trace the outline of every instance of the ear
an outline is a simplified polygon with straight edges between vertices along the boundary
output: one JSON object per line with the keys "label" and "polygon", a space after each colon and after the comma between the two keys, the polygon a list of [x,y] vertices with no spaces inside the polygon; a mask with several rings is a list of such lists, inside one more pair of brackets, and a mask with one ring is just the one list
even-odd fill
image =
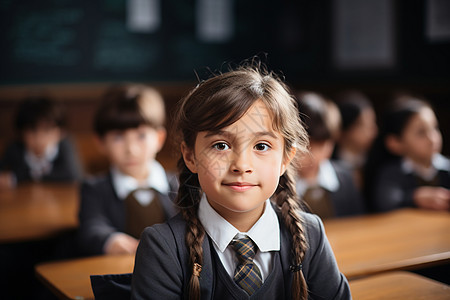
{"label": "ear", "polygon": [[166,140],[167,134],[167,132],[165,128],[161,128],[157,129],[157,134],[158,144],[157,151],[159,152],[162,148],[163,147]]}
{"label": "ear", "polygon": [[392,134],[388,135],[387,135],[385,139],[385,145],[388,150],[394,154],[399,156],[403,155],[403,145],[400,139],[396,136]]}
{"label": "ear", "polygon": [[291,147],[291,149],[287,156],[284,158],[280,169],[280,176],[282,176],[285,172],[290,163],[291,163],[292,159],[294,159],[295,155],[296,155],[297,149],[296,147]]}
{"label": "ear", "polygon": [[181,150],[184,161],[189,170],[193,173],[197,173],[198,172],[196,162],[194,150],[188,147],[185,142],[182,142],[181,146]]}

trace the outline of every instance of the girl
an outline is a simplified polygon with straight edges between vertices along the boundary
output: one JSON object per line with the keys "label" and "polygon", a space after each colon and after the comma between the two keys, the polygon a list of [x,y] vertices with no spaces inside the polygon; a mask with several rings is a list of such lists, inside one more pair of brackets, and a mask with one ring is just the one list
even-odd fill
{"label": "girl", "polygon": [[379,139],[377,140],[370,158],[371,167],[367,170],[374,176],[372,181],[373,185],[369,193],[373,195],[373,208],[377,211],[385,211],[403,207],[416,207],[440,210],[448,210],[450,206],[450,161],[446,158],[439,154],[442,146],[442,138],[436,117],[430,105],[423,101],[409,97],[397,101],[387,113],[383,121]]}
{"label": "girl", "polygon": [[378,132],[376,121],[376,116],[375,111],[369,99],[363,94],[357,91],[348,91],[343,93],[339,96],[337,101],[342,120],[342,129],[336,147],[333,158],[341,161],[352,170],[355,182],[358,188],[362,190],[364,183],[362,175],[363,169],[366,162],[367,155]]}
{"label": "girl", "polygon": [[340,273],[320,220],[317,216],[300,212],[297,202],[291,161],[297,151],[305,152],[308,144],[306,133],[299,120],[295,102],[282,83],[273,75],[255,68],[243,67],[203,81],[180,102],[176,117],[176,127],[182,135],[181,149],[182,155],[179,161],[180,175],[180,186],[176,202],[182,213],[164,224],[147,228],[141,236],[141,240],[137,251],[132,283],[132,299],[304,299],[310,298],[331,299],[347,299],[351,297],[346,278]]}
{"label": "girl", "polygon": [[311,212],[318,215],[322,219],[355,215],[364,213],[364,202],[354,182],[351,171],[344,165],[338,161],[332,160],[331,157],[336,141],[341,133],[339,129],[341,121],[340,114],[337,105],[330,100],[325,99],[322,95],[314,92],[303,92],[298,95],[298,105],[301,112],[300,117],[304,123],[309,137],[310,145],[310,155],[304,155],[298,160],[299,166],[296,178],[296,190]]}

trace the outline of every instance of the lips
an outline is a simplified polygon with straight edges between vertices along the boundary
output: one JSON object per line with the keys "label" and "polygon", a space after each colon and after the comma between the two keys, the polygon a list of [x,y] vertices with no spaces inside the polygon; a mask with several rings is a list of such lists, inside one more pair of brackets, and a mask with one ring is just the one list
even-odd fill
{"label": "lips", "polygon": [[226,186],[235,191],[241,192],[246,191],[258,185],[256,184],[244,182],[231,182],[229,183],[225,183],[222,185]]}

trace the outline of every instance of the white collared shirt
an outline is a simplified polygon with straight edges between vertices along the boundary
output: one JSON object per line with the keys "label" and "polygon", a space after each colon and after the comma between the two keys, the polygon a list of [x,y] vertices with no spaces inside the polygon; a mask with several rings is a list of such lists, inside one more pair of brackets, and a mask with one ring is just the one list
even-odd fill
{"label": "white collared shirt", "polygon": [[[114,188],[119,198],[123,200],[134,190],[141,188],[152,188],[163,194],[167,194],[169,191],[169,184],[163,167],[155,160],[149,162],[148,169],[150,170],[149,175],[144,184],[140,184],[134,177],[122,173],[118,168],[114,166],[111,168],[112,180]],[[136,200],[143,206],[149,205],[152,201],[154,197],[154,193],[149,190],[140,190],[135,192]]]}
{"label": "white collared shirt", "polygon": [[227,273],[233,278],[238,261],[235,252],[230,244],[233,239],[246,235],[253,240],[259,249],[254,259],[254,263],[257,265],[261,272],[263,283],[272,269],[273,259],[273,254],[271,251],[280,251],[280,234],[278,218],[271,204],[269,199],[266,199],[264,212],[260,218],[248,232],[240,232],[232,225],[215,211],[208,202],[204,194],[199,204],[198,216],[206,231],[212,240],[215,249]]}
{"label": "white collared shirt", "polygon": [[316,182],[312,184],[300,178],[297,178],[296,183],[296,190],[298,195],[301,196],[305,193],[308,188],[312,186],[319,186],[330,192],[335,192],[339,189],[340,185],[337,176],[336,172],[330,161],[331,160],[323,160],[319,166],[319,170]]}
{"label": "white collared shirt", "polygon": [[39,180],[45,175],[50,173],[53,167],[53,162],[57,156],[59,152],[59,144],[55,144],[46,148],[44,155],[42,157],[38,157],[33,153],[27,150],[25,154],[25,160],[30,169],[31,177],[35,180]]}
{"label": "white collared shirt", "polygon": [[446,171],[450,171],[450,160],[439,153],[437,153],[432,157],[431,167],[427,168],[418,165],[408,158],[404,158],[402,162],[402,169],[404,173],[409,174],[414,174],[427,181],[431,180],[435,177],[439,170]]}

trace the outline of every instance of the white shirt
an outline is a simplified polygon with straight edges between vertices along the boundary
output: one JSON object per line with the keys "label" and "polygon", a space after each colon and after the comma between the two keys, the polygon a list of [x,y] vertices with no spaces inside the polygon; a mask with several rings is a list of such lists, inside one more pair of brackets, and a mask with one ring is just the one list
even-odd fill
{"label": "white shirt", "polygon": [[[111,167],[112,180],[114,188],[119,198],[123,200],[134,190],[138,188],[152,188],[163,194],[167,194],[169,191],[169,186],[166,174],[164,169],[155,159],[149,163],[148,170],[149,168],[150,173],[144,184],[140,184],[135,178],[123,173],[116,167]],[[146,206],[150,204],[154,197],[154,193],[149,190],[140,190],[135,192],[136,199],[142,206]]]}
{"label": "white shirt", "polygon": [[38,157],[33,153],[27,150],[25,154],[25,160],[27,164],[30,168],[30,172],[31,176],[34,180],[39,180],[45,175],[51,172],[53,166],[53,162],[57,156],[59,152],[59,144],[55,144],[55,145],[47,147],[43,156],[42,157]]}
{"label": "white shirt", "polygon": [[[166,195],[169,191],[169,186],[164,168],[155,160],[153,161],[149,162],[149,167],[150,173],[144,184],[140,184],[135,178],[121,172],[117,167],[113,166],[111,170],[112,181],[114,189],[120,200],[124,200],[133,191],[138,188],[152,188]],[[149,205],[154,200],[154,192],[150,190],[139,190],[134,193],[134,195],[137,201],[143,206]],[[123,233],[117,232],[110,235],[103,246],[103,251],[104,253],[116,236],[125,234]]]}
{"label": "white shirt", "polygon": [[266,199],[264,212],[260,218],[248,232],[240,232],[232,225],[215,211],[208,202],[204,194],[199,204],[198,216],[206,231],[212,240],[215,249],[227,273],[233,278],[238,261],[234,250],[230,243],[233,239],[238,238],[244,234],[253,240],[259,249],[255,255],[254,262],[257,265],[261,272],[263,282],[271,272],[273,261],[273,251],[280,251],[280,234],[278,218],[271,204],[269,199]]}
{"label": "white shirt", "polygon": [[431,166],[428,168],[415,164],[412,160],[405,158],[402,162],[402,170],[407,174],[415,174],[424,180],[428,181],[433,179],[435,177],[439,170],[446,171],[450,171],[450,160],[437,152],[432,159]]}
{"label": "white shirt", "polygon": [[312,185],[312,184],[300,178],[297,178],[296,183],[296,189],[298,196],[302,196],[310,186],[319,186],[330,192],[336,192],[339,188],[340,184],[335,170],[329,160],[324,160],[319,166],[319,170],[316,183]]}

